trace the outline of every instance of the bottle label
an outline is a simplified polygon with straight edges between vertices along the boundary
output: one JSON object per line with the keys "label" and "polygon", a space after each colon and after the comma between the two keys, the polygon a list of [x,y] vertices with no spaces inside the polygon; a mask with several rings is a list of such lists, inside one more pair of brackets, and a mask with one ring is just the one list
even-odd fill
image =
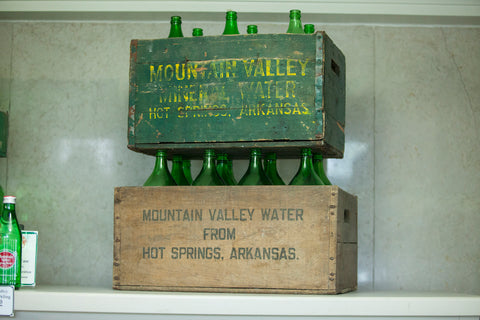
{"label": "bottle label", "polygon": [[16,253],[13,252],[9,250],[2,250],[4,251],[0,251],[0,269],[4,270],[12,268],[15,264],[16,260]]}

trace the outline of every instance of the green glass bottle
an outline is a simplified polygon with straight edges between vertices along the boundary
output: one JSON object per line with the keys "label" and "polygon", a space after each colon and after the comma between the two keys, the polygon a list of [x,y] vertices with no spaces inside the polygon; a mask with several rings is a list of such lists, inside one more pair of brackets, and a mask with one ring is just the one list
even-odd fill
{"label": "green glass bottle", "polygon": [[313,166],[314,170],[321,179],[322,181],[325,185],[332,185],[325,173],[323,163],[323,156],[320,154],[314,154],[313,159]]}
{"label": "green glass bottle", "polygon": [[200,172],[191,185],[198,186],[208,186],[225,185],[225,183],[217,172],[215,162],[215,152],[211,149],[207,149],[204,153],[203,163],[202,168]]}
{"label": "green glass bottle", "polygon": [[233,160],[229,158],[228,157],[227,163],[228,171],[228,175],[233,183],[233,185],[237,185],[238,184],[233,173]]}
{"label": "green glass bottle", "polygon": [[313,34],[315,32],[315,28],[313,24],[305,24],[304,27],[304,33],[307,34]]}
{"label": "green glass bottle", "polygon": [[17,221],[15,209],[16,201],[16,197],[12,196],[4,196],[3,201],[3,211],[0,220],[0,285],[14,285],[17,290],[21,285],[21,262],[22,240],[21,232]]}
{"label": "green glass bottle", "polygon": [[227,185],[235,185],[236,183],[231,174],[230,175],[228,155],[226,153],[222,153],[217,155],[217,163],[216,168],[218,173],[225,183]]}
{"label": "green glass bottle", "polygon": [[315,172],[313,168],[312,153],[311,148],[303,148],[301,152],[302,158],[301,156],[300,166],[298,171],[292,180],[291,179],[290,185],[325,185],[320,178]]}
{"label": "green glass bottle", "polygon": [[248,25],[247,28],[247,34],[256,34],[258,33],[258,29],[257,25]]}
{"label": "green glass bottle", "polygon": [[193,28],[192,32],[192,36],[203,36],[203,29],[201,28]]}
{"label": "green glass bottle", "polygon": [[188,182],[188,185],[192,185],[193,181],[191,173],[191,160],[187,159],[183,159],[182,164],[184,175]]}
{"label": "green glass bottle", "polygon": [[182,156],[178,155],[174,155],[173,157],[171,174],[177,185],[190,185],[190,184],[185,176],[183,168],[183,163]]}
{"label": "green glass bottle", "polygon": [[239,32],[237,24],[237,13],[234,11],[227,11],[226,14],[226,19],[225,28],[223,32],[223,35],[230,35],[239,34]]}
{"label": "green glass bottle", "polygon": [[183,37],[183,33],[181,27],[182,22],[180,16],[172,16],[171,18],[170,25],[171,23],[170,32],[168,38]]}
{"label": "green glass bottle", "polygon": [[165,151],[159,150],[156,154],[156,158],[155,165],[153,171],[149,177],[146,181],[143,186],[169,186],[176,185],[176,183],[168,169],[167,160],[167,155]]}
{"label": "green glass bottle", "polygon": [[304,32],[301,21],[301,11],[296,9],[292,9],[294,10],[290,10],[290,16],[289,14],[290,19],[289,24],[287,31],[287,33],[299,33],[303,34]]}
{"label": "green glass bottle", "polygon": [[[0,200],[1,198],[3,202],[3,200],[4,194],[4,191],[1,185],[0,186]],[[0,207],[0,215],[3,210],[3,203],[2,204]]]}
{"label": "green glass bottle", "polygon": [[276,162],[277,158],[275,153],[270,152],[266,154],[264,161],[265,173],[267,176],[271,181],[273,185],[285,185],[284,181],[283,181],[278,172]]}
{"label": "green glass bottle", "polygon": [[255,148],[251,150],[250,157],[249,166],[246,172],[243,176],[238,183],[238,185],[272,185],[272,183],[266,175],[262,165],[261,157],[261,153],[260,149]]}

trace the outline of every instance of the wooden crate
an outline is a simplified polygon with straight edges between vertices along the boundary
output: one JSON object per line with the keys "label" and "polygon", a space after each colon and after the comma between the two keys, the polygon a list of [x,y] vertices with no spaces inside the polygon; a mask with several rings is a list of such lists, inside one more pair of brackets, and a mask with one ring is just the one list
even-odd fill
{"label": "wooden crate", "polygon": [[220,186],[216,187],[198,186],[176,186],[172,187],[115,187],[114,206],[114,246],[113,289],[136,290],[229,292],[330,294],[335,294],[355,290],[357,286],[357,198],[334,186]]}
{"label": "wooden crate", "polygon": [[301,148],[309,147],[327,157],[342,158],[344,149],[345,105],[345,57],[324,31],[314,34],[271,34],[192,37],[149,40],[131,40],[129,115],[128,126],[128,148],[153,155],[157,149],[170,149],[170,154],[181,154],[199,158],[207,147],[226,152],[236,158],[248,157],[249,148],[256,147],[277,152],[279,157],[298,157]]}

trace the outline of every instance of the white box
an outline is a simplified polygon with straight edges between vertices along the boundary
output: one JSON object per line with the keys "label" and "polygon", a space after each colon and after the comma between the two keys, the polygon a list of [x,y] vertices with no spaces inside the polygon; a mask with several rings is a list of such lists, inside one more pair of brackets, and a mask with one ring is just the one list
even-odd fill
{"label": "white box", "polygon": [[38,235],[38,231],[22,231],[22,254],[21,277],[21,286],[36,286],[36,271],[37,249]]}

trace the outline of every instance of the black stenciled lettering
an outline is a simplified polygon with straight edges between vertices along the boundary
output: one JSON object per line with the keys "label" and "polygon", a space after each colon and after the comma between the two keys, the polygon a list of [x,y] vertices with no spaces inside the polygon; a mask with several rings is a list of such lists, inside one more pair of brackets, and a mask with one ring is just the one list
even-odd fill
{"label": "black stenciled lettering", "polygon": [[277,247],[232,247],[230,254],[230,260],[257,260],[274,261],[289,260],[293,260],[297,259],[296,251],[295,248]]}
{"label": "black stenciled lettering", "polygon": [[262,208],[261,211],[262,220],[267,221],[303,221],[303,208]]}
{"label": "black stenciled lettering", "polygon": [[143,259],[163,259],[163,254],[165,247],[143,247]]}
{"label": "black stenciled lettering", "polygon": [[235,240],[236,236],[236,229],[234,228],[204,228],[203,233],[203,239],[206,240]]}
{"label": "black stenciled lettering", "polygon": [[169,222],[173,221],[186,222],[203,221],[203,214],[202,209],[143,209],[142,219],[143,221],[162,222]]}
{"label": "black stenciled lettering", "polygon": [[171,247],[171,258],[175,260],[185,259],[190,260],[218,260],[222,259],[221,254],[221,247]]}

